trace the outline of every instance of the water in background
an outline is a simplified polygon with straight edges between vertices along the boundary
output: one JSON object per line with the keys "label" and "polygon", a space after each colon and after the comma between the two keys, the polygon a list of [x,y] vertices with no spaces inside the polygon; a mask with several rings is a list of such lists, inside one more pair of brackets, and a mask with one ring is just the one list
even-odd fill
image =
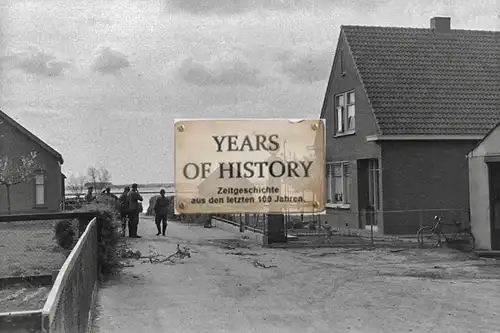
{"label": "water in background", "polygon": [[[140,186],[138,189],[143,198],[143,207],[145,213],[149,206],[149,201],[153,196],[158,195],[161,189],[165,189],[167,196],[175,194],[175,187],[171,186],[167,186],[163,187],[157,187],[145,188],[141,189]],[[122,190],[113,190],[110,192],[119,197],[122,193]],[[70,198],[74,196],[70,190],[66,190],[66,198]],[[313,215],[317,215],[317,213],[304,213],[303,216]],[[288,215],[301,215],[298,213],[291,213]]]}
{"label": "water in background", "polygon": [[[167,197],[169,195],[175,194],[174,193],[176,188],[172,187],[159,187],[155,188],[155,187],[141,189],[140,186],[138,189],[143,198],[143,206],[145,211],[147,209],[149,205],[149,201],[153,196],[158,195],[161,189],[165,189]],[[123,192],[124,191],[116,189],[111,191],[111,193],[119,197]],[[66,190],[66,198],[70,198],[74,197],[74,192],[73,194],[71,190]],[[86,195],[86,191],[83,195],[84,196]]]}

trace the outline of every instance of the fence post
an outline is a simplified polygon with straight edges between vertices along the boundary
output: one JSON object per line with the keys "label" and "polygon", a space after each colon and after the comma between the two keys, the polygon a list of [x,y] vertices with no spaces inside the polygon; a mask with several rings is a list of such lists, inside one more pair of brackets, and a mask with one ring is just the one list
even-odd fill
{"label": "fence post", "polygon": [[91,220],[92,218],[87,215],[80,215],[78,218],[79,225],[78,230],[79,230],[79,234],[78,237],[82,237],[81,236],[84,232],[87,226]]}
{"label": "fence post", "polygon": [[263,215],[263,232],[264,236],[267,236],[267,214],[265,213],[261,214]]}
{"label": "fence post", "polygon": [[[373,230],[373,224],[375,223],[373,223],[375,219],[375,217],[374,215],[371,219],[370,227],[371,241],[371,246],[374,247],[374,243]],[[372,214],[376,214],[375,210],[374,212],[373,210]]]}
{"label": "fence post", "polygon": [[50,318],[48,314],[46,314],[42,313],[42,317],[41,332],[44,333],[49,333],[50,331]]}

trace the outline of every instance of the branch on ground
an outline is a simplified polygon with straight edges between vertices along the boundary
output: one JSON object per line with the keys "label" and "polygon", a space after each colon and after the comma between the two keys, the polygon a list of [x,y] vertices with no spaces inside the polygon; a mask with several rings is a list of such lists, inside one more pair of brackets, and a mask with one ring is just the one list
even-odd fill
{"label": "branch on ground", "polygon": [[123,258],[127,258],[140,259],[142,256],[141,252],[137,250],[138,251],[134,251],[130,249],[126,249],[122,251],[121,257]]}
{"label": "branch on ground", "polygon": [[226,254],[238,255],[245,256],[245,255],[252,256],[257,256],[258,254],[250,252],[245,252],[239,251],[237,252],[226,252]]}
{"label": "branch on ground", "polygon": [[275,265],[267,265],[262,263],[257,260],[254,260],[254,266],[256,267],[267,268],[278,267]]}
{"label": "branch on ground", "polygon": [[169,256],[166,256],[157,252],[154,247],[150,246],[150,254],[147,256],[141,256],[140,259],[148,259],[149,262],[153,264],[163,263],[166,264],[171,264],[176,262],[176,258],[181,260],[185,258],[191,258],[190,248],[186,247],[181,247],[177,243],[177,251]]}

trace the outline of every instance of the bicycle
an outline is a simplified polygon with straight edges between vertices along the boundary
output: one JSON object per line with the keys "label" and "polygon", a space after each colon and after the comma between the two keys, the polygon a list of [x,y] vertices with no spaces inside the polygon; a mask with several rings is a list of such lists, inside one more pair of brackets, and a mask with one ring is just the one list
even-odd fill
{"label": "bicycle", "polygon": [[325,240],[327,244],[329,244],[333,241],[334,231],[331,225],[329,225],[325,220],[324,226],[323,224],[322,228],[325,232]]}
{"label": "bicycle", "polygon": [[[424,226],[419,229],[417,233],[417,240],[420,245],[424,245],[424,242],[428,241],[434,247],[438,247],[442,246],[443,242],[449,243],[460,244],[462,249],[467,252],[469,252],[473,250],[475,246],[475,239],[471,231],[470,225],[464,228],[461,227],[461,222],[456,220],[451,224],[447,224],[442,222],[440,217],[434,216],[435,224],[431,226]],[[446,225],[456,227],[451,237],[447,237],[443,232],[441,227]]]}

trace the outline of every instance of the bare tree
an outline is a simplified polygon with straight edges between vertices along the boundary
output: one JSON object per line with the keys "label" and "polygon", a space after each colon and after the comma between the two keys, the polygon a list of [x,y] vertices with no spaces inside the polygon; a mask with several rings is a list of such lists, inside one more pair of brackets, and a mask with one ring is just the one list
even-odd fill
{"label": "bare tree", "polygon": [[110,185],[111,183],[111,175],[109,171],[105,168],[102,168],[102,166],[99,170],[99,181],[104,184]]}
{"label": "bare tree", "polygon": [[93,187],[97,194],[103,190],[105,188],[110,185],[111,185],[111,175],[107,169],[102,167],[98,169],[92,166],[90,168],[89,166],[87,173],[88,177],[88,181],[92,187]]}
{"label": "bare tree", "polygon": [[68,188],[76,197],[78,200],[85,193],[85,189],[86,177],[82,175],[74,176],[76,175],[71,175],[68,180]]}
{"label": "bare tree", "polygon": [[96,184],[98,180],[99,175],[98,174],[98,170],[94,167],[92,166],[88,168],[87,172],[88,180],[91,186],[95,188],[94,189],[96,188]]}
{"label": "bare tree", "polygon": [[7,194],[8,210],[8,214],[11,215],[11,197],[10,193],[11,187],[20,184],[27,182],[32,179],[37,168],[36,161],[37,153],[34,151],[27,155],[21,155],[16,158],[10,158],[6,156],[0,157],[0,185],[5,186]]}

